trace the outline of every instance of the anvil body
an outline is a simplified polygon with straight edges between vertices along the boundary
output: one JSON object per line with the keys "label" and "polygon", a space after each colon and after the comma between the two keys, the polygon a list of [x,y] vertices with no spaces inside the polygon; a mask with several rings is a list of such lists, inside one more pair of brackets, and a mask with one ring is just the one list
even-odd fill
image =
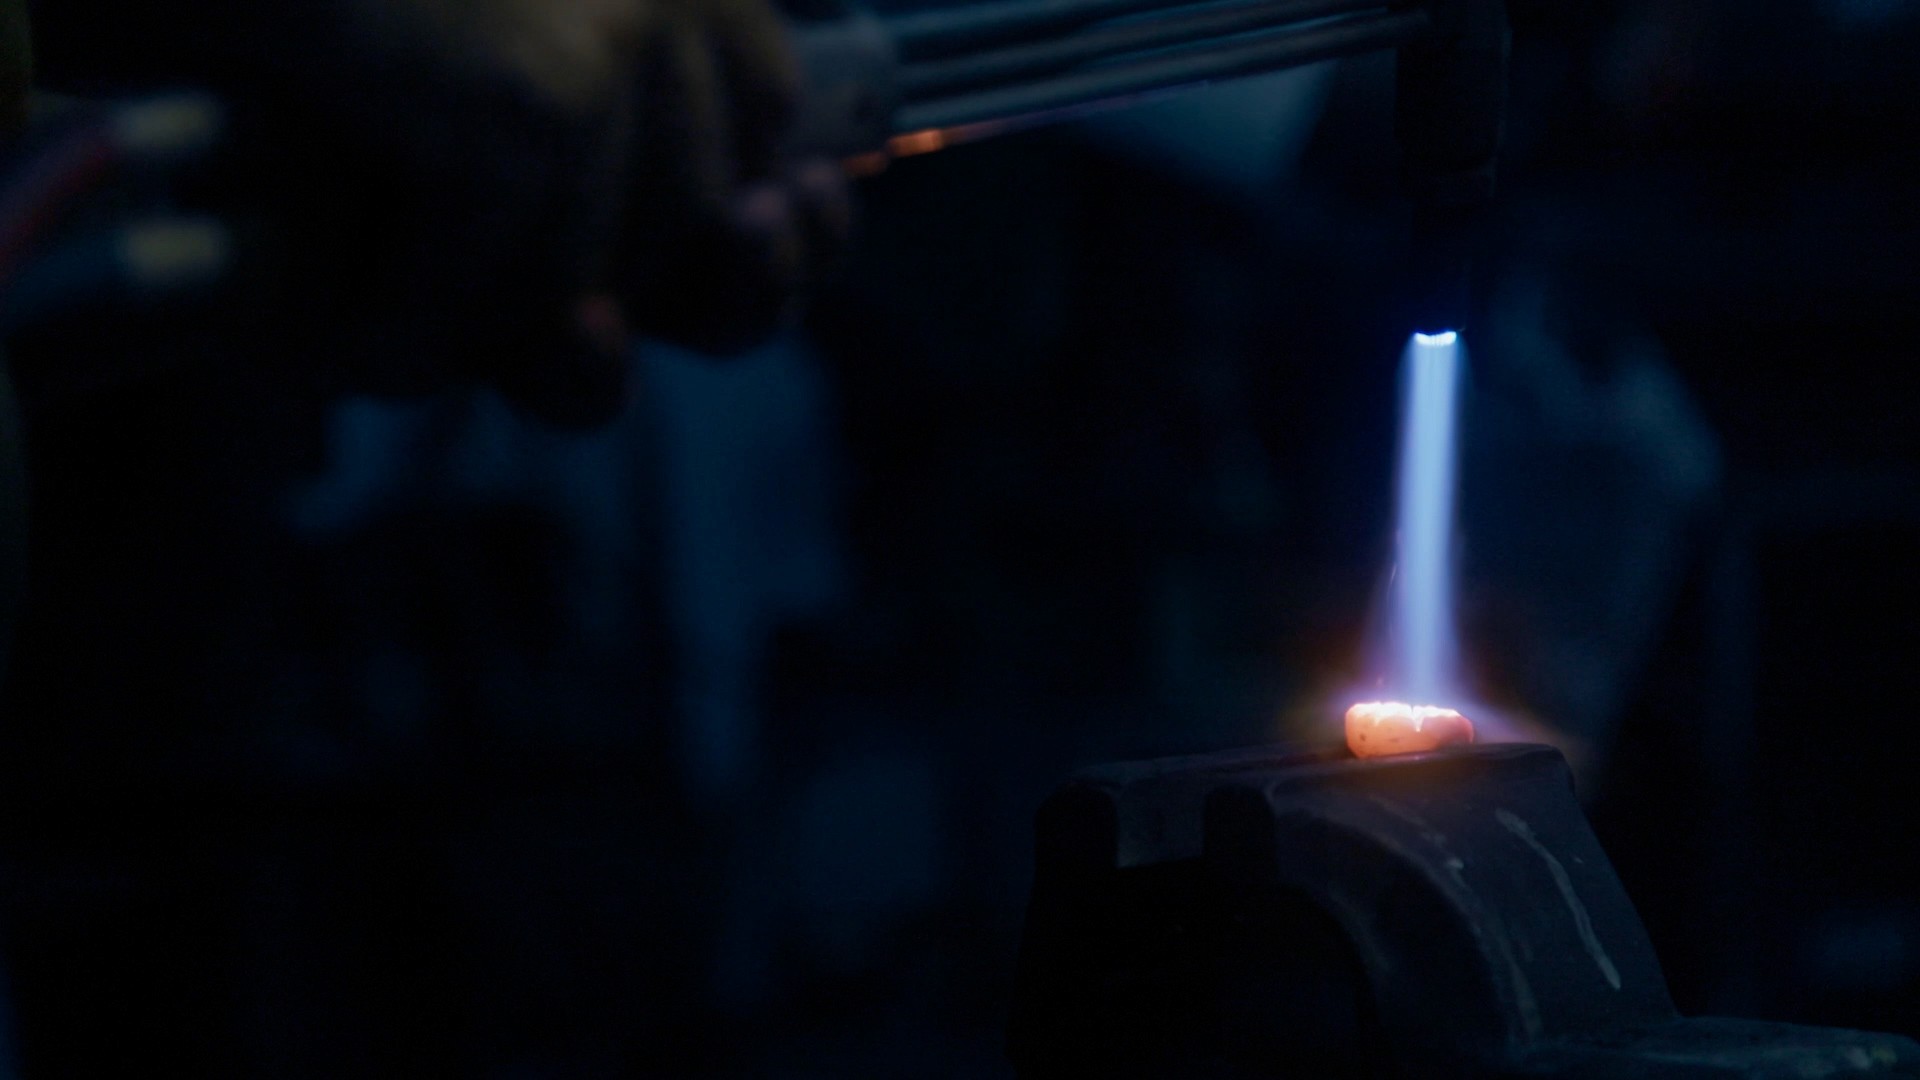
{"label": "anvil body", "polygon": [[1920,1045],[1895,1035],[1677,1015],[1646,931],[1579,807],[1566,761],[1551,747],[1508,743],[1361,761],[1339,752],[1248,751],[1107,767],[1080,774],[1049,800],[1038,818],[1038,852],[1009,1050],[1023,1080],[1072,1076],[1193,1077],[1619,1078],[1623,1080],[1920,1076]]}

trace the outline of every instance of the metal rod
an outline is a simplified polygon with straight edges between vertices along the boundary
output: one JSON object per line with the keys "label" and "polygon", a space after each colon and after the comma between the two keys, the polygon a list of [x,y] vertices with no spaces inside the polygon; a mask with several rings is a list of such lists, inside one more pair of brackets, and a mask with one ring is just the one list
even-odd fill
{"label": "metal rod", "polygon": [[1036,42],[993,51],[910,65],[902,73],[901,86],[906,99],[914,100],[1054,73],[1086,63],[1115,58],[1126,53],[1183,45],[1202,40],[1268,30],[1333,16],[1386,8],[1389,0],[1254,0],[1250,2],[1200,5],[1197,9],[1130,20],[1114,25],[1097,26],[1061,39]]}
{"label": "metal rod", "polygon": [[1417,10],[1349,18],[1252,40],[1229,48],[1214,46],[1177,51],[1136,61],[1104,65],[1029,84],[987,90],[907,105],[895,115],[894,132],[903,134],[1004,119],[1160,89],[1261,73],[1406,43],[1428,34],[1433,24],[1427,11]]}
{"label": "metal rod", "polygon": [[914,60],[950,55],[972,49],[1003,45],[1071,29],[1105,19],[1186,5],[1184,0],[994,0],[988,3],[954,3],[942,8],[883,20],[903,59]]}

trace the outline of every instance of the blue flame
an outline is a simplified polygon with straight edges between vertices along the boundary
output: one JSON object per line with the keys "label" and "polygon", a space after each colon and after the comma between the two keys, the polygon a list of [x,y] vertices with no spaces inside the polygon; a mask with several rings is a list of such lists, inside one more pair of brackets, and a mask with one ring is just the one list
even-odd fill
{"label": "blue flame", "polygon": [[1393,654],[1391,682],[1404,701],[1442,704],[1457,695],[1457,645],[1453,615],[1453,590],[1458,398],[1463,356],[1457,332],[1438,334],[1414,334],[1405,354],[1405,380],[1397,496],[1397,558],[1391,597]]}

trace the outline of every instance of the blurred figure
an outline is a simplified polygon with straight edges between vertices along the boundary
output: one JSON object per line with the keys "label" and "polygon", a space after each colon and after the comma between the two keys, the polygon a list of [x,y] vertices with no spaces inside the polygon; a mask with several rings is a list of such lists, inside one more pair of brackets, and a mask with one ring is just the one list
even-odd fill
{"label": "blurred figure", "polygon": [[[727,1051],[693,1028],[715,855],[680,786],[661,702],[658,582],[647,570],[609,577],[591,562],[600,528],[599,556],[645,562],[658,452],[636,430],[630,335],[647,332],[720,353],[764,338],[842,238],[847,207],[836,169],[781,154],[794,76],[774,13],[758,0],[212,2],[164,11],[146,3],[62,2],[34,8],[41,86],[97,97],[188,85],[213,91],[228,107],[222,150],[195,172],[98,191],[31,252],[36,270],[88,233],[158,201],[217,216],[232,247],[224,281],[194,297],[82,296],[22,313],[10,343],[29,436],[32,589],[0,715],[5,960],[21,1059],[28,1075],[597,1076],[669,1071]],[[564,435],[507,416],[504,403],[562,427],[621,422],[627,436]],[[379,429],[400,437],[371,473],[354,469]],[[4,42],[19,42],[18,6],[5,6]]]}
{"label": "blurred figure", "polygon": [[796,77],[777,21],[761,0],[579,0],[567,3],[314,0],[288,5],[225,0],[171,13],[117,0],[93,0],[35,11],[43,84],[88,91],[188,84],[223,93],[234,110],[232,152],[197,196],[260,235],[248,274],[274,276],[248,294],[281,338],[315,334],[312,352],[348,382],[380,389],[424,388],[451,377],[494,379],[519,400],[554,416],[587,419],[615,410],[625,326],[718,350],[761,338],[844,228],[844,195],[829,165],[788,161],[781,152]]}

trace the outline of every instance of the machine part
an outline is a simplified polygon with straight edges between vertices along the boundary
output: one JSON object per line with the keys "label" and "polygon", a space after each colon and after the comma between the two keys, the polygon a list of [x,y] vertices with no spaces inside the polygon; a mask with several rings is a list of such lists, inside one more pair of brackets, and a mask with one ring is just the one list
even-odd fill
{"label": "machine part", "polygon": [[1264,0],[1226,6],[1206,6],[1152,20],[1124,20],[1066,37],[915,65],[903,80],[905,96],[917,99],[1054,74],[1081,64],[1132,51],[1167,48],[1265,30],[1285,22],[1355,13],[1379,8],[1378,0]]}
{"label": "machine part", "polygon": [[1029,0],[996,0],[988,3],[947,5],[899,18],[893,24],[903,55],[915,60],[939,57],[1070,31],[1098,21],[1148,12],[1166,6],[1165,0],[1052,0],[1038,4]]}
{"label": "machine part", "polygon": [[1679,1018],[1644,928],[1574,799],[1569,769],[1557,750],[1508,743],[1360,761],[1338,752],[1262,750],[1116,766],[1087,772],[1058,791],[1039,814],[1037,863],[1010,1032],[1010,1055],[1024,1080],[1073,1076],[1176,1077],[1632,1078],[1636,1080],[1880,1076],[1920,1077],[1920,1044],[1897,1036],[1746,1021]]}
{"label": "machine part", "polygon": [[901,104],[900,75],[895,40],[888,27],[868,13],[856,11],[833,18],[804,23],[794,38],[805,89],[792,140],[801,152],[848,156],[881,149],[896,132],[895,115]]}
{"label": "machine part", "polygon": [[1396,80],[1396,132],[1402,147],[1408,188],[1414,207],[1409,292],[1411,325],[1418,331],[1440,333],[1464,329],[1470,312],[1472,250],[1480,221],[1494,194],[1496,159],[1503,135],[1511,34],[1504,3],[1499,0],[1438,0],[1433,6],[1435,34],[1401,49]]}
{"label": "machine part", "polygon": [[922,152],[1188,88],[1391,48],[1399,50],[1395,121],[1414,213],[1405,287],[1410,328],[1430,334],[1460,331],[1469,321],[1473,243],[1493,190],[1495,161],[1502,136],[1510,33],[1503,0],[997,0],[884,19],[850,8],[796,25],[795,40],[806,78],[793,148],[798,152],[858,159],[863,173],[887,156]]}
{"label": "machine part", "polygon": [[1212,42],[1121,61],[1113,61],[1026,83],[1015,83],[948,97],[909,102],[897,120],[905,131],[955,127],[1053,110],[1175,87],[1203,85],[1216,80],[1238,78],[1402,45],[1426,32],[1429,20],[1419,11],[1381,13],[1321,23],[1279,33],[1219,43]]}
{"label": "machine part", "polygon": [[795,41],[807,78],[795,146],[801,152],[850,157],[883,149],[891,138],[956,128],[1002,129],[1026,118],[1400,46],[1430,36],[1435,23],[1425,4],[1365,0],[1002,0],[988,4],[963,4],[911,16],[882,18],[856,11],[796,24]]}

